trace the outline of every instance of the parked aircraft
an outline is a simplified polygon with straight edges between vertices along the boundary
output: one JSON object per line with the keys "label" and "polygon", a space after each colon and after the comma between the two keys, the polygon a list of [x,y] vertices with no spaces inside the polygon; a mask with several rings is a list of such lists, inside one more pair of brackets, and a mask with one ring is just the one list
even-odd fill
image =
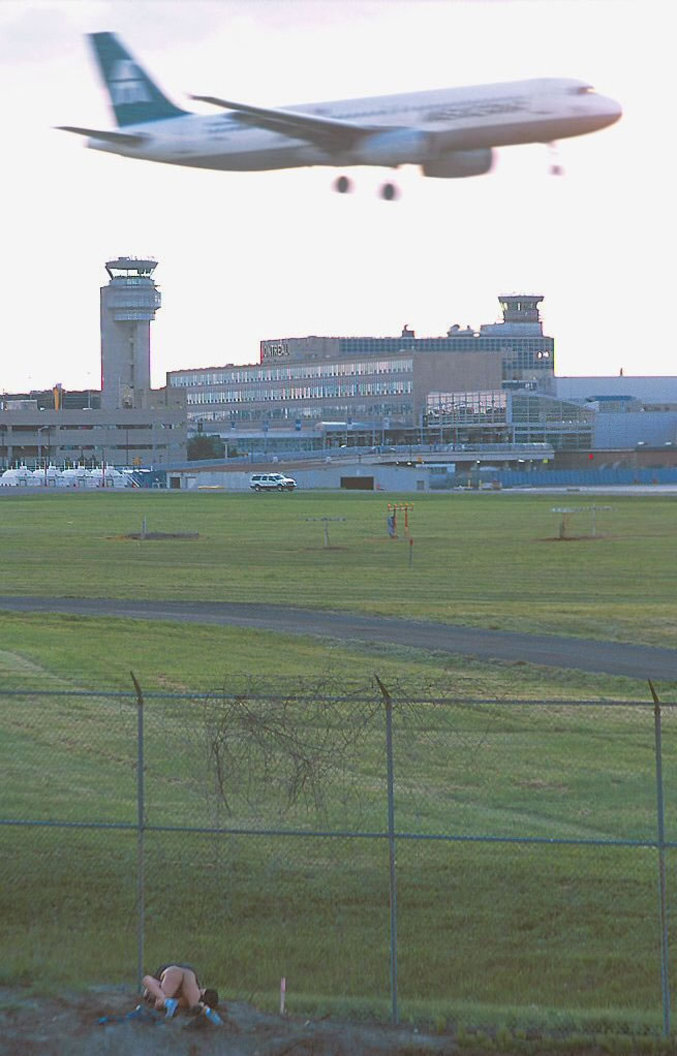
{"label": "parked aircraft", "polygon": [[[596,131],[616,122],[622,114],[619,103],[596,93],[590,85],[579,80],[547,78],[272,108],[257,106],[210,96],[191,96],[195,100],[220,108],[224,113],[205,115],[181,109],[168,99],[113,32],[90,34],[89,38],[111,102],[118,129],[109,131],[73,126],[59,126],[64,130],[87,136],[91,148],[140,159],[185,166],[234,171],[278,170],[306,166],[375,166],[393,168],[408,164],[418,165],[426,177],[459,178],[484,174],[491,170],[495,148],[523,143],[545,143]],[[351,190],[351,180],[343,173],[333,184],[340,194]],[[397,197],[396,185],[386,181],[380,192],[386,200]]]}

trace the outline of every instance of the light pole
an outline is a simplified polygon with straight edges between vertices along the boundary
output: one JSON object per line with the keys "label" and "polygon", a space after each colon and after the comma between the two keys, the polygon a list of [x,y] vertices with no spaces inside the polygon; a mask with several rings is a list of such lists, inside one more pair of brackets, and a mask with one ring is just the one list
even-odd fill
{"label": "light pole", "polygon": [[46,431],[47,435],[47,454],[44,467],[44,485],[47,486],[48,480],[48,466],[50,449],[49,440],[49,434],[50,426],[38,427],[38,463],[42,462],[42,446],[40,434]]}

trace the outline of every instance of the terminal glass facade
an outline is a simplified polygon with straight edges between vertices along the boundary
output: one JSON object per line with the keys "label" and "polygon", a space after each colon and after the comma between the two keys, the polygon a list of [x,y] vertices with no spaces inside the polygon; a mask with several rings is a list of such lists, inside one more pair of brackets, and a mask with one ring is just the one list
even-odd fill
{"label": "terminal glass facade", "polygon": [[592,437],[595,414],[591,408],[542,394],[523,391],[510,392],[496,391],[464,393],[431,393],[427,399],[426,426],[433,434],[437,433],[441,439],[456,443],[476,443],[549,444],[556,450],[588,448],[592,446]]}

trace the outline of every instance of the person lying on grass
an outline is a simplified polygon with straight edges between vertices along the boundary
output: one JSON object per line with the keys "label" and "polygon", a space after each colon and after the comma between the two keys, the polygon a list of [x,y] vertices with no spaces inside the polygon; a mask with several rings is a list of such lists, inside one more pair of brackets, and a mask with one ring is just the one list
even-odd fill
{"label": "person lying on grass", "polygon": [[147,975],[143,977],[144,999],[158,1010],[164,1009],[166,1017],[171,1018],[179,1008],[195,1015],[203,1014],[214,1023],[222,1023],[215,1010],[218,1005],[218,992],[213,988],[201,988],[194,968],[190,964],[172,962],[159,967],[154,975]]}

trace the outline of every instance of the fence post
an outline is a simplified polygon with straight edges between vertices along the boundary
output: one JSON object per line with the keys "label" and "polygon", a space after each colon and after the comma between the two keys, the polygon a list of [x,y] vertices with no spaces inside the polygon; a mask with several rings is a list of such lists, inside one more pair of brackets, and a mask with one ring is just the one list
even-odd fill
{"label": "fence post", "polygon": [[137,700],[137,988],[141,992],[144,973],[145,900],[145,849],[144,845],[145,827],[144,766],[144,702],[141,688],[133,672],[130,672],[135,688]]}
{"label": "fence post", "polygon": [[663,1021],[663,1033],[666,1038],[670,1035],[671,1023],[668,934],[666,884],[665,848],[664,805],[662,767],[662,731],[660,702],[652,682],[648,680],[654,703],[654,721],[655,743],[658,846],[659,878],[659,908],[661,935],[661,974]]}
{"label": "fence post", "polygon": [[394,806],[394,779],[392,725],[392,701],[389,693],[379,678],[374,676],[384,698],[386,721],[387,788],[388,806],[389,879],[390,901],[390,977],[392,1022],[396,1025],[399,1021],[398,1004],[398,983],[397,976],[398,960],[397,937],[397,895],[396,850]]}

